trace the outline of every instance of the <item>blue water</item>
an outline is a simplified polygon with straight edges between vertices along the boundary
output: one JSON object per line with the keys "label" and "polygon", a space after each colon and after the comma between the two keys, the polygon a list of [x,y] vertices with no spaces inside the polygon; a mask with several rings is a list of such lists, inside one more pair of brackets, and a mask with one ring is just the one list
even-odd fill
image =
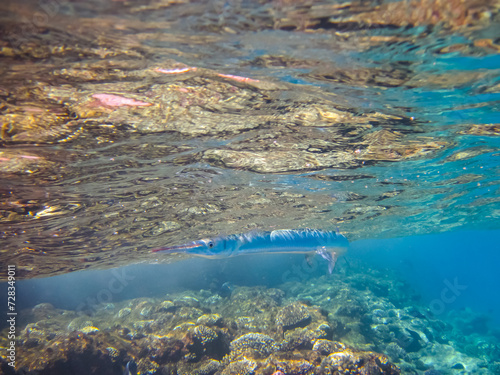
{"label": "blue water", "polygon": [[[467,309],[486,316],[492,329],[500,329],[500,291],[496,288],[500,284],[498,240],[500,231],[469,231],[423,236],[376,240],[360,240],[352,243],[346,256],[338,262],[341,271],[355,267],[359,260],[365,267],[396,273],[400,279],[406,281],[422,298],[418,303],[444,318],[452,312]],[[207,288],[213,282],[220,283],[229,282],[242,286],[257,286],[278,287],[285,282],[310,280],[327,274],[327,265],[318,258],[313,268],[306,266],[303,255],[251,255],[221,260],[189,259],[174,264],[136,265],[111,270],[79,272],[43,279],[19,281],[19,308],[28,308],[39,303],[48,302],[59,308],[74,310],[83,306],[97,308],[100,304],[141,297],[152,297],[166,293]],[[119,290],[110,297],[106,292],[99,297],[100,290],[109,288],[109,283],[119,277],[116,286]]]}
{"label": "blue water", "polygon": [[[0,240],[1,281],[7,264],[17,266],[16,305],[20,317],[18,330],[30,351],[30,324],[51,327],[53,316],[36,316],[51,304],[67,316],[116,316],[114,308],[193,295],[206,297],[200,310],[218,309],[205,301],[228,301],[232,292],[273,294],[272,287],[284,291],[283,305],[296,301],[327,312],[331,324],[341,328],[331,338],[359,348],[385,353],[401,366],[403,375],[500,374],[500,135],[499,124],[500,42],[498,38],[498,4],[481,4],[487,11],[468,19],[478,4],[449,1],[453,10],[466,13],[460,26],[441,2],[415,1],[400,17],[423,16],[414,26],[387,20],[376,13],[386,2],[353,2],[337,7],[336,2],[240,1],[175,2],[147,0],[138,2],[90,1],[61,4],[46,24],[26,30],[26,14],[40,12],[44,4],[26,1],[25,7],[0,7],[13,31],[0,50]],[[179,260],[150,250],[208,237],[252,231],[296,228],[338,229],[351,241],[348,253],[339,261],[333,275],[328,275],[326,263],[317,255],[309,265],[302,255],[257,255],[216,260],[193,258]],[[96,93],[149,102],[150,106],[114,106],[97,100]],[[405,344],[398,334],[416,329],[426,332],[422,348]],[[189,66],[189,73],[164,75],[157,70]],[[4,309],[8,284],[0,284]],[[47,327],[42,340],[55,340]],[[426,13],[445,18],[438,22],[425,17]],[[115,370],[120,373],[126,360],[122,357]],[[319,8],[332,13],[324,17],[317,14]],[[338,313],[337,304],[344,304],[344,315]],[[235,130],[233,125],[255,125]]]}
{"label": "blue water", "polygon": [[[498,250],[498,239],[500,235],[499,231],[469,231],[425,236],[401,238],[386,240],[362,240],[353,243],[351,249],[352,257],[361,259],[375,267],[384,267],[397,270],[401,277],[409,282],[422,296],[422,302],[430,304],[435,303],[435,309],[442,314],[448,313],[452,310],[458,310],[468,308],[488,316],[495,327],[500,327],[500,292],[496,287],[500,282],[500,275],[497,271],[497,267],[500,262],[500,254]],[[459,285],[459,289],[450,288],[448,281],[453,285]]]}

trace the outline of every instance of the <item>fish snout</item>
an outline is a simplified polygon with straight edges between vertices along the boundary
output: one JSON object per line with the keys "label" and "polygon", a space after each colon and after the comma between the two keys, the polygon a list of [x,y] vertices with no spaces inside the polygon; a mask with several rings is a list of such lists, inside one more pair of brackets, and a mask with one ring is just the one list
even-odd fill
{"label": "fish snout", "polygon": [[180,253],[190,253],[199,249],[205,245],[200,241],[194,241],[189,243],[181,245],[172,246],[157,248],[158,249],[153,249],[152,252],[157,253],[167,253],[171,254]]}

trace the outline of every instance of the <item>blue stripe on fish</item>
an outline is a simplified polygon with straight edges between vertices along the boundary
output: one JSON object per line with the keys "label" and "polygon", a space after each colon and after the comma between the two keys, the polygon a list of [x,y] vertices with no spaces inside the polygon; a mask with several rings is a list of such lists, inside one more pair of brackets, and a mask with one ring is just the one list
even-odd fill
{"label": "blue stripe on fish", "polygon": [[251,232],[243,234],[237,234],[209,239],[203,239],[176,246],[164,247],[152,250],[154,252],[159,252],[173,254],[181,253],[210,258],[223,258],[238,255],[266,253],[302,253],[306,254],[317,253],[328,261],[329,268],[329,272],[332,273],[338,257],[344,254],[349,244],[345,236],[336,231],[326,231],[311,229],[305,229],[303,230],[280,230],[260,232]]}

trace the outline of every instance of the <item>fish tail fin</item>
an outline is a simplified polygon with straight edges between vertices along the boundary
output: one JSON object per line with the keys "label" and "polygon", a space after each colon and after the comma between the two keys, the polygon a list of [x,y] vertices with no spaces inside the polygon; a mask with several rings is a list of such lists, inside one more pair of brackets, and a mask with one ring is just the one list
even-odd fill
{"label": "fish tail fin", "polygon": [[333,251],[328,251],[326,247],[322,246],[317,249],[317,253],[324,259],[327,260],[328,264],[328,271],[331,275],[335,267],[338,257],[337,252]]}
{"label": "fish tail fin", "polygon": [[337,262],[337,253],[335,252],[331,252],[327,254],[331,255],[330,256],[328,260],[328,270],[329,274],[332,274],[334,269]]}

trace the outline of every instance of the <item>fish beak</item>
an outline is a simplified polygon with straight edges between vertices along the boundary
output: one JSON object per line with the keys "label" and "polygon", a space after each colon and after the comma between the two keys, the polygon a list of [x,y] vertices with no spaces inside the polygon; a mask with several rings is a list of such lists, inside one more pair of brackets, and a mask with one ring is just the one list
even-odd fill
{"label": "fish beak", "polygon": [[154,249],[151,251],[155,253],[158,252],[170,253],[172,254],[179,253],[189,253],[192,249],[197,249],[203,246],[203,244],[196,241],[197,242],[192,242],[187,244],[179,245],[175,246],[165,247]]}

